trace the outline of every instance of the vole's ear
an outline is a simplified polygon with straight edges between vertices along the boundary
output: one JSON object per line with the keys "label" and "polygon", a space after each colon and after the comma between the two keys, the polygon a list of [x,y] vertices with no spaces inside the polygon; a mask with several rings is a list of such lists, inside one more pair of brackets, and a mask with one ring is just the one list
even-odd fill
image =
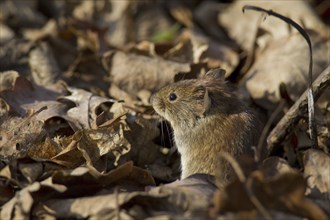
{"label": "vole's ear", "polygon": [[204,109],[203,114],[204,117],[205,115],[208,111],[210,108],[211,104],[211,100],[209,96],[209,95],[207,88],[205,91],[203,103],[203,111]]}
{"label": "vole's ear", "polygon": [[218,79],[225,80],[225,75],[226,71],[223,69],[217,68],[219,69],[212,69],[208,71],[205,75],[207,77]]}
{"label": "vole's ear", "polygon": [[202,85],[200,85],[195,89],[195,93],[197,100],[196,113],[198,117],[204,117],[206,113],[207,113],[210,108],[211,104],[211,100],[209,96],[209,93],[206,87]]}

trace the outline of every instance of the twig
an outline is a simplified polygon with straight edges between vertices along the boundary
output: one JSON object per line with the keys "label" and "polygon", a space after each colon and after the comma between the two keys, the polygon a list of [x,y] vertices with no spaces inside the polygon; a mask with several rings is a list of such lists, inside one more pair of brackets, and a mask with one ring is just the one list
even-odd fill
{"label": "twig", "polygon": [[[283,109],[286,104],[286,102],[285,100],[281,100],[281,101],[277,107],[272,113],[263,129],[258,142],[256,154],[256,161],[260,161],[263,150],[263,145],[266,139],[270,129],[275,119]],[[266,153],[269,155],[269,152]]]}
{"label": "twig", "polygon": [[229,153],[225,152],[221,152],[220,155],[220,157],[224,158],[227,162],[228,161],[234,170],[235,174],[236,173],[238,178],[241,183],[244,183],[246,180],[246,178],[239,164],[238,163]]}
{"label": "twig", "polygon": [[116,219],[118,220],[122,219],[120,218],[120,214],[119,199],[119,191],[118,187],[115,187],[115,200],[116,206],[115,211]]}
{"label": "twig", "polygon": [[21,122],[17,125],[15,125],[17,126],[9,131],[10,132],[11,132],[15,130],[17,130],[23,127],[24,126],[26,126],[32,119],[32,118],[41,112],[47,109],[48,107],[46,106],[44,106],[39,109],[35,111],[34,110]]}
{"label": "twig", "polygon": [[[305,114],[308,106],[308,91],[305,91],[279,122],[269,135],[267,139],[268,145],[268,153],[272,152],[274,147],[281,143],[296,125],[301,117],[301,115]],[[329,65],[317,78],[312,85],[315,101],[319,98],[323,92],[330,84],[330,67]]]}
{"label": "twig", "polygon": [[[260,162],[263,158],[260,157],[264,156],[263,145],[265,142],[270,131],[270,129],[272,125],[279,113],[283,111],[284,107],[288,104],[291,107],[294,103],[289,96],[285,83],[281,83],[279,87],[280,92],[281,96],[281,100],[274,111],[271,114],[264,127],[260,136],[256,150],[255,157],[255,161]],[[266,154],[268,155],[271,153],[267,152]]]}
{"label": "twig", "polygon": [[291,25],[303,36],[307,43],[309,48],[310,58],[309,62],[308,81],[307,96],[308,94],[308,106],[309,130],[313,148],[314,146],[316,149],[318,144],[317,141],[317,135],[315,123],[314,108],[314,99],[312,87],[312,79],[313,59],[312,46],[311,41],[308,35],[304,29],[298,24],[291,19],[286,17],[271,10],[266,10],[262,8],[255,6],[250,6],[248,5],[243,7],[243,14],[245,10],[254,10],[267,13],[268,15],[276,17],[282,20]]}
{"label": "twig", "polygon": [[271,220],[273,219],[270,214],[265,208],[255,195],[252,189],[252,178],[249,178],[246,183],[245,185],[245,189],[248,195],[250,200],[258,210],[261,214],[266,220]]}
{"label": "twig", "polygon": [[251,180],[247,179],[246,178],[240,166],[236,160],[230,154],[226,152],[221,152],[220,155],[222,157],[227,161],[228,161],[234,170],[234,171],[237,175],[239,180],[242,184],[244,188],[244,189],[247,194],[249,198],[252,203],[261,214],[266,220],[272,220],[272,218],[270,214],[267,210],[258,199],[255,195],[253,191],[251,189]]}

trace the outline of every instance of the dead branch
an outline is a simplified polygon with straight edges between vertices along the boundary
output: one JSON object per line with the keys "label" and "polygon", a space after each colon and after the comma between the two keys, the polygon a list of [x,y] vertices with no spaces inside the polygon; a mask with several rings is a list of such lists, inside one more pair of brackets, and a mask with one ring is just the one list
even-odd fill
{"label": "dead branch", "polygon": [[[284,116],[276,126],[271,132],[267,138],[268,148],[268,153],[271,153],[275,147],[279,145],[292,130],[297,124],[302,115],[306,114],[308,106],[308,88],[300,97]],[[328,66],[317,78],[312,85],[312,88],[315,101],[320,97],[323,92],[330,84],[330,66]]]}

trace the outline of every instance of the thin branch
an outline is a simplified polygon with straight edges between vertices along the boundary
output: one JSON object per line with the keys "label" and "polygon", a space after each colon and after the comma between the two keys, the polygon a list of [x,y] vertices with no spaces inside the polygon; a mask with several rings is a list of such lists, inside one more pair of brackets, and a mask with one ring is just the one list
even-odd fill
{"label": "thin branch", "polygon": [[[261,156],[262,156],[263,144],[264,144],[271,127],[276,118],[283,109],[286,104],[286,102],[285,100],[281,100],[281,101],[277,107],[272,113],[263,129],[258,142],[256,154],[256,161],[260,162]],[[271,152],[267,152],[268,155]]]}
{"label": "thin branch", "polygon": [[254,193],[252,189],[252,182],[253,184],[252,178],[249,178],[247,181],[245,186],[246,190],[247,193],[250,199],[250,200],[254,205],[263,217],[267,220],[271,220],[273,219],[270,214],[267,210],[258,199]]}
{"label": "thin branch", "polygon": [[228,161],[231,166],[238,177],[238,178],[241,183],[251,202],[266,220],[272,220],[272,218],[270,214],[267,210],[262,204],[251,189],[252,189],[251,184],[252,186],[251,178],[246,178],[239,164],[235,159],[233,156],[226,152],[221,152],[220,155],[223,158],[227,161]]}
{"label": "thin branch", "polygon": [[229,163],[232,167],[238,178],[240,182],[244,183],[246,180],[246,178],[239,164],[238,163],[229,153],[225,152],[221,152],[220,155],[220,157],[224,158],[225,160],[229,162]]}
{"label": "thin branch", "polygon": [[115,210],[116,219],[119,220],[121,219],[120,215],[120,211],[119,198],[119,191],[118,187],[115,187],[115,201],[116,205]]}
{"label": "thin branch", "polygon": [[[270,153],[273,151],[274,147],[281,143],[296,125],[301,117],[301,115],[305,114],[307,107],[308,91],[305,91],[296,102],[288,111],[271,132],[267,138],[268,146],[268,152]],[[328,66],[318,77],[312,84],[314,95],[315,100],[317,100],[325,90],[326,88],[330,86],[330,66]]]}

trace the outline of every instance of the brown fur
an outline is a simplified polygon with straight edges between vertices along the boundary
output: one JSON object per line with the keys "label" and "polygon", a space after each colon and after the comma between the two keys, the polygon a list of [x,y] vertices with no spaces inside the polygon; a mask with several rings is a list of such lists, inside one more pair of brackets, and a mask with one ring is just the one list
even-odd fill
{"label": "brown fur", "polygon": [[[157,113],[158,113],[171,123],[174,131],[174,139],[179,152],[181,155],[182,174],[181,178],[185,178],[196,173],[205,173],[214,175],[218,172],[223,179],[223,183],[227,182],[231,175],[229,167],[226,163],[219,163],[219,152],[225,151],[236,157],[244,153],[251,153],[251,147],[255,142],[256,136],[259,132],[257,128],[257,121],[252,111],[241,101],[237,97],[233,92],[229,85],[225,82],[222,70],[209,71],[204,77],[199,79],[187,80],[182,81],[166,86],[152,96],[151,102]],[[174,101],[169,101],[169,95],[174,92],[177,97]]]}

